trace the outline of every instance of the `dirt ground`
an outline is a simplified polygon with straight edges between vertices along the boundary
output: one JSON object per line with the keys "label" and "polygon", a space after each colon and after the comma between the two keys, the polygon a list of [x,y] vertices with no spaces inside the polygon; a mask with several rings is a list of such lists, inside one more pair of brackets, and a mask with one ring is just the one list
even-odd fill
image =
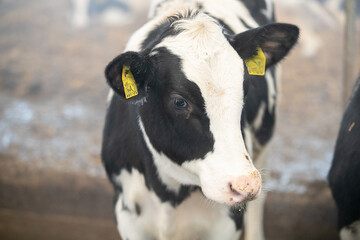
{"label": "dirt ground", "polygon": [[[112,189],[106,178],[99,155],[108,88],[103,77],[103,69],[111,59],[122,51],[129,35],[146,21],[146,7],[138,8],[126,24],[114,25],[104,22],[101,14],[94,11],[86,27],[79,28],[72,19],[73,7],[70,1],[22,0],[1,0],[0,5],[0,208],[0,239],[118,239],[112,208]],[[269,180],[265,187],[268,193],[265,209],[265,231],[268,240],[292,239],[296,240],[337,239],[335,207],[326,180],[342,112],[341,95],[342,61],[342,36],[341,23],[335,21],[330,24],[316,18],[316,14],[303,9],[277,6],[278,21],[299,24],[303,34],[299,45],[282,64],[281,102],[278,110],[277,129],[275,136],[269,147],[267,175]],[[359,49],[355,49],[357,55],[356,66],[360,66]],[[357,27],[356,36],[360,47],[360,29]],[[123,9],[124,16],[129,16],[129,10]],[[318,41],[318,45],[312,45],[311,39]]]}

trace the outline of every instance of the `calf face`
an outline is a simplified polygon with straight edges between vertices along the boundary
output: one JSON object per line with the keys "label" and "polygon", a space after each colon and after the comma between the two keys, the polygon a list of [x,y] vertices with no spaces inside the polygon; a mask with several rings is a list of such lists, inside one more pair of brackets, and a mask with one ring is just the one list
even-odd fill
{"label": "calf face", "polygon": [[[152,155],[160,177],[169,187],[176,191],[180,184],[200,186],[206,197],[215,201],[232,205],[256,198],[261,190],[261,176],[254,166],[245,146],[240,126],[241,115],[248,82],[254,80],[259,81],[263,80],[261,76],[250,76],[243,61],[257,55],[258,47],[264,52],[266,59],[266,67],[273,65],[286,55],[298,38],[298,28],[292,25],[282,24],[273,24],[250,30],[234,36],[224,36],[221,26],[213,19],[204,13],[191,13],[191,14],[170,19],[169,27],[165,29],[154,45],[139,52],[125,52],[114,59],[107,67],[105,72],[109,86],[126,101],[138,105],[139,123],[146,143]],[[124,88],[123,68],[128,66],[133,75],[138,93],[127,100]]]}

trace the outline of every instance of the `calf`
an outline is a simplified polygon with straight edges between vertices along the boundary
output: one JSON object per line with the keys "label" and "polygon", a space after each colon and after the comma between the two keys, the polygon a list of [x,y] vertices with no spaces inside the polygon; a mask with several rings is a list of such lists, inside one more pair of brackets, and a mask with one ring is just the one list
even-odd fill
{"label": "calf", "polygon": [[360,154],[360,75],[353,91],[353,94],[349,101],[341,123],[340,129],[336,143],[332,165],[328,177],[329,182],[338,210],[338,226],[341,240],[360,239]]}
{"label": "calf", "polygon": [[[221,239],[238,239],[243,225],[243,212],[239,211],[245,203],[258,197],[261,191],[262,179],[253,162],[270,139],[274,128],[276,99],[275,64],[283,58],[297,41],[299,31],[295,25],[273,23],[273,6],[270,1],[200,0],[181,1],[169,0],[153,4],[151,19],[132,36],[126,47],[126,51],[110,62],[105,71],[107,82],[115,93],[110,93],[110,103],[107,113],[103,138],[102,157],[108,176],[115,189],[115,211],[118,229],[122,238],[131,240],[154,239],[158,240]],[[247,237],[262,239],[261,226],[245,232],[258,234]],[[252,225],[246,223],[249,230]]]}

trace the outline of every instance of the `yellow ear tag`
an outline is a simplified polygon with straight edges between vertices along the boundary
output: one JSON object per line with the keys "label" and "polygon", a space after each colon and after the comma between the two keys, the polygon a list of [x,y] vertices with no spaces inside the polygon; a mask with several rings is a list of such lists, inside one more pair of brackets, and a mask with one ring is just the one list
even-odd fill
{"label": "yellow ear tag", "polygon": [[126,65],[123,65],[122,78],[126,100],[130,98],[138,95],[138,92],[134,77],[130,70],[130,67]]}
{"label": "yellow ear tag", "polygon": [[260,47],[257,47],[257,55],[254,56],[245,60],[245,63],[247,67],[248,71],[250,75],[258,75],[262,76],[266,73],[265,72],[266,59],[264,54]]}

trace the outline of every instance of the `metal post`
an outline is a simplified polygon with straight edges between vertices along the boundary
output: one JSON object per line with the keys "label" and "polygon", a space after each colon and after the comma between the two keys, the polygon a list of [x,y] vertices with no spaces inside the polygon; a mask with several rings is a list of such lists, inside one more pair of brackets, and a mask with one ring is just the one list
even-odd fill
{"label": "metal post", "polygon": [[345,109],[349,98],[352,92],[352,89],[356,80],[354,76],[355,63],[356,59],[355,60],[356,46],[356,36],[355,34],[356,30],[355,26],[356,0],[345,0],[345,12],[346,16],[345,25],[344,53],[344,71],[343,82],[344,80],[343,87],[343,109]]}

